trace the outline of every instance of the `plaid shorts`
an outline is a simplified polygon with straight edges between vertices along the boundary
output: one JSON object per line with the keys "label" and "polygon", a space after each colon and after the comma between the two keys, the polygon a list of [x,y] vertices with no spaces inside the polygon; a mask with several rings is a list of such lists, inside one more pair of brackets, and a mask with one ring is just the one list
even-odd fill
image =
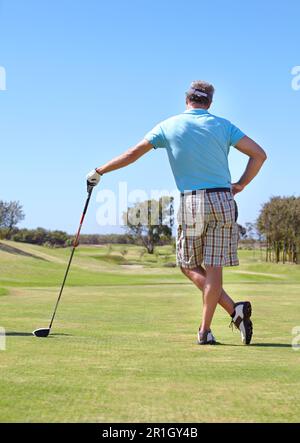
{"label": "plaid shorts", "polygon": [[181,194],[180,207],[178,213],[178,226],[176,246],[177,264],[178,266],[191,269],[199,266],[203,264],[207,266],[237,266],[239,263],[237,255],[238,240],[239,236],[237,222],[237,207],[231,192],[216,192],[196,191],[196,194],[190,192]]}

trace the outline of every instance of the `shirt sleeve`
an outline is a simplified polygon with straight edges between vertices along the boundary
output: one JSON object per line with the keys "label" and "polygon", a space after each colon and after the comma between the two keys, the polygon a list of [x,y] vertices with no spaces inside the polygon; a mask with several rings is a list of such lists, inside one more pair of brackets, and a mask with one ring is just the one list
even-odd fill
{"label": "shirt sleeve", "polygon": [[158,124],[150,131],[143,137],[153,145],[155,149],[158,148],[165,148],[168,146],[167,145],[164,133],[160,124]]}
{"label": "shirt sleeve", "polygon": [[235,146],[238,142],[241,139],[245,136],[245,132],[244,134],[241,130],[231,123],[230,134],[230,140],[229,142],[230,146]]}

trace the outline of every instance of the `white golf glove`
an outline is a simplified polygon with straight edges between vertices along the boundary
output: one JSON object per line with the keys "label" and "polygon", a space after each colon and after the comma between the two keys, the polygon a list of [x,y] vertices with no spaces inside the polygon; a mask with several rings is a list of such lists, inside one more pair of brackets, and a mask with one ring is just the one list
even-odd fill
{"label": "white golf glove", "polygon": [[87,174],[86,178],[89,185],[94,187],[95,186],[99,183],[101,178],[101,174],[99,174],[95,169],[93,170]]}

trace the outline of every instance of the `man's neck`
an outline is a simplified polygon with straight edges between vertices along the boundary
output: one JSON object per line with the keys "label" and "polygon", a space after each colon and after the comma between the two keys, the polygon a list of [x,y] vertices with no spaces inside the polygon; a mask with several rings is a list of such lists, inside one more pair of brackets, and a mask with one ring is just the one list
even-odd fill
{"label": "man's neck", "polygon": [[187,110],[197,109],[208,110],[208,108],[200,105],[197,106],[188,104],[187,106]]}

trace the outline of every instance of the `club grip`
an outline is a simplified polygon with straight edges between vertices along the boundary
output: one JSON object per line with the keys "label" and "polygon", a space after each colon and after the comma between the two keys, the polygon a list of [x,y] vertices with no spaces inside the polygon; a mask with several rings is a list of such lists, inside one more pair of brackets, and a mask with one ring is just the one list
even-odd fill
{"label": "club grip", "polygon": [[91,194],[94,187],[95,186],[91,185],[87,180],[87,190],[88,194]]}

